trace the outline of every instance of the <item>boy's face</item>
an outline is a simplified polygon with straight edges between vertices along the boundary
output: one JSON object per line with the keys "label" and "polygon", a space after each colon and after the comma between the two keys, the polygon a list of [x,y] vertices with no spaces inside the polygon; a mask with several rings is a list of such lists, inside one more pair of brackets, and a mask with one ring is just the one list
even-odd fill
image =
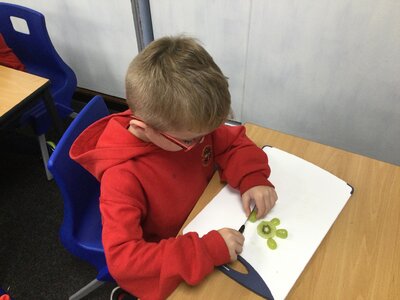
{"label": "boy's face", "polygon": [[193,148],[199,144],[203,142],[204,138],[209,132],[194,132],[183,130],[175,131],[160,132],[153,130],[148,136],[151,141],[158,146],[163,149],[169,151],[181,151],[179,150],[189,151]]}
{"label": "boy's face", "polygon": [[197,145],[203,142],[204,136],[210,133],[210,131],[200,132],[194,132],[186,130],[176,130],[166,131],[162,132],[154,129],[146,124],[141,120],[133,115],[131,123],[141,128],[143,134],[145,135],[146,139],[159,147],[167,151],[189,151]]}

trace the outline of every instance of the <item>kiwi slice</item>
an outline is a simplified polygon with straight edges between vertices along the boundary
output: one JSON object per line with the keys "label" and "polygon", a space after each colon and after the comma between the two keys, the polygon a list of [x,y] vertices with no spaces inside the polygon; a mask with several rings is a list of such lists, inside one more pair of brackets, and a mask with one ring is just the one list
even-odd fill
{"label": "kiwi slice", "polygon": [[276,227],[271,223],[267,221],[261,221],[258,225],[257,227],[257,231],[260,236],[266,239],[268,239],[274,237],[276,232]]}
{"label": "kiwi slice", "polygon": [[273,218],[270,222],[275,226],[281,225],[280,224],[280,220],[277,218]]}
{"label": "kiwi slice", "polygon": [[288,237],[288,231],[285,229],[277,229],[276,232],[276,236],[280,238],[285,239]]}
{"label": "kiwi slice", "polygon": [[256,214],[257,216],[257,209],[254,209],[251,213],[249,217],[249,221],[253,223],[257,221]]}
{"label": "kiwi slice", "polygon": [[277,248],[277,244],[275,240],[271,238],[268,238],[267,241],[267,245],[270,249],[275,250]]}

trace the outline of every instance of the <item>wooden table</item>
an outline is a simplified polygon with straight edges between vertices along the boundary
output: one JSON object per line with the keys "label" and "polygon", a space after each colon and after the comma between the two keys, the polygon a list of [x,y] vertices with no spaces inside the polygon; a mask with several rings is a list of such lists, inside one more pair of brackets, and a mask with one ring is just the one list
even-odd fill
{"label": "wooden table", "polygon": [[60,135],[62,134],[62,123],[59,117],[50,92],[50,81],[47,79],[39,76],[2,66],[0,66],[0,126],[5,126],[19,118],[20,114],[36,104],[39,101],[43,99],[50,116],[52,119],[53,124]]}
{"label": "wooden table", "polygon": [[[291,153],[325,169],[352,185],[356,191],[351,197],[292,289],[286,299],[391,299],[400,299],[400,167],[314,142],[250,124],[246,124],[248,136],[259,146],[270,145]],[[193,288],[183,282],[168,299],[263,299],[235,282],[216,269],[199,285]],[[223,186],[216,173],[183,227],[214,197]],[[240,271],[240,265],[235,262],[234,267]]]}

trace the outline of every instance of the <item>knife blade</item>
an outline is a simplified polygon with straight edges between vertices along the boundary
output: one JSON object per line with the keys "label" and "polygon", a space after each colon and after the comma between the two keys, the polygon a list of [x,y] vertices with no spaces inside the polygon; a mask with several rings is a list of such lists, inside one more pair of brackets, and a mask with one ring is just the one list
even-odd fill
{"label": "knife blade", "polygon": [[254,204],[253,210],[252,208],[251,212],[245,221],[240,227],[238,231],[243,234],[243,231],[244,233],[246,223],[248,222],[253,213],[254,211],[255,213],[256,207]]}

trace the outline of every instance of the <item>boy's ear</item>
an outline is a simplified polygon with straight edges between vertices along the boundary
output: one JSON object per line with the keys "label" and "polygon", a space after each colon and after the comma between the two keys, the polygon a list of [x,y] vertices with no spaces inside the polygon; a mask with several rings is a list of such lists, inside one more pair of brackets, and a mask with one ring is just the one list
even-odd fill
{"label": "boy's ear", "polygon": [[148,127],[147,124],[144,123],[144,122],[137,120],[134,119],[130,120],[129,124],[135,127],[138,127],[142,129],[146,129]]}

